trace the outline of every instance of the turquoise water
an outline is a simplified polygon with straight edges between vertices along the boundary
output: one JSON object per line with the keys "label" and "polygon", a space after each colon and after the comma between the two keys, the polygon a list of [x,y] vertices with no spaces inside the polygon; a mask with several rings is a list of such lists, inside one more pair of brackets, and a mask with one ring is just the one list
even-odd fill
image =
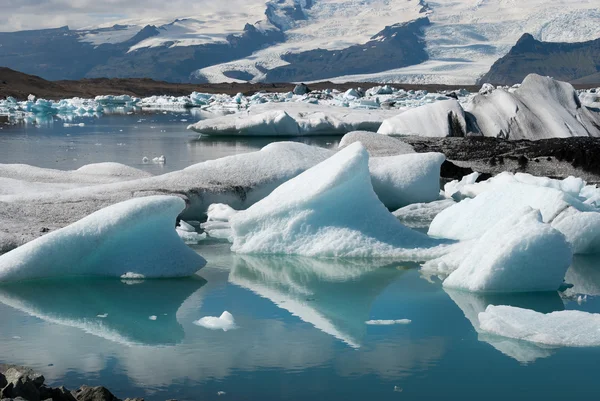
{"label": "turquoise water", "polygon": [[[599,388],[596,369],[600,348],[550,348],[478,333],[477,314],[490,304],[506,304],[547,312],[571,308],[600,313],[600,258],[576,258],[567,276],[578,294],[589,294],[582,302],[553,293],[484,296],[443,290],[439,278],[421,276],[417,265],[355,260],[333,261],[285,257],[262,257],[231,254],[227,243],[207,241],[193,248],[208,260],[208,265],[192,278],[172,280],[72,280],[42,281],[0,286],[0,362],[26,365],[43,373],[49,384],[76,388],[83,384],[106,386],[119,397],[143,397],[149,400],[224,400],[371,400],[467,400],[596,399]],[[95,161],[117,161],[153,171],[174,169],[207,159],[261,147],[265,141],[199,141],[186,130],[180,114],[150,116],[146,125],[137,125],[140,115],[104,117],[79,128],[64,128],[60,123],[40,127],[14,126],[0,130],[0,155],[2,162],[24,162],[44,167],[73,168]],[[194,324],[200,317],[220,315],[226,309],[236,318],[236,330],[211,330]],[[165,167],[140,164],[141,155],[155,152],[168,156]],[[364,323],[372,319],[410,319],[412,323],[377,327]],[[78,157],[55,161],[65,141],[72,141]],[[322,139],[321,146],[334,146],[330,139]],[[150,128],[160,124],[167,133]]]}

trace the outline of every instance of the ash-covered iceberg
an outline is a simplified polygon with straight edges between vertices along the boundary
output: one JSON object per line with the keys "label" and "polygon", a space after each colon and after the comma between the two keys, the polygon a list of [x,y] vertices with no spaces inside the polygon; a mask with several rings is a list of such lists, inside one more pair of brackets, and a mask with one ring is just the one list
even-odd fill
{"label": "ash-covered iceberg", "polygon": [[396,116],[384,121],[377,132],[386,135],[407,136],[412,135],[430,137],[464,137],[467,132],[467,125],[464,111],[459,102],[453,99],[449,99],[436,102],[407,110]]}
{"label": "ash-covered iceberg", "polygon": [[523,81],[519,88],[513,91],[502,89],[496,89],[487,94],[476,95],[465,109],[473,116],[480,131],[485,136],[503,138],[513,140],[527,139],[532,140],[551,138],[562,138],[580,136],[600,137],[600,113],[582,105],[577,93],[571,84],[535,74],[530,74]]}
{"label": "ash-covered iceberg", "polygon": [[179,277],[192,275],[205,265],[206,261],[182,242],[175,230],[176,217],[185,209],[185,203],[181,198],[170,196],[151,196],[133,199],[104,208],[66,227],[48,234],[0,256],[0,282],[56,277],[85,276],[120,277],[129,273],[145,277]]}

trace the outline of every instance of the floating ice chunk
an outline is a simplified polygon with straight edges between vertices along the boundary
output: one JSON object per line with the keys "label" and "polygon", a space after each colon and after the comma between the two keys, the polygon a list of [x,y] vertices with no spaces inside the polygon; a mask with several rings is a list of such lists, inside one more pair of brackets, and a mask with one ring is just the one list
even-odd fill
{"label": "floating ice chunk", "polygon": [[98,314],[97,317],[100,318],[106,318],[108,317],[108,313],[103,313],[105,314]]}
{"label": "floating ice chunk", "polygon": [[166,159],[164,155],[161,155],[161,156],[153,158],[153,162],[159,164],[164,164],[166,161]]}
{"label": "floating ice chunk", "polygon": [[150,317],[149,315],[149,320],[152,320],[153,321],[157,320],[157,316],[155,315],[151,315]]}
{"label": "floating ice chunk", "polygon": [[166,196],[151,196],[133,199],[104,208],[66,227],[48,234],[0,256],[0,282],[62,276],[106,276],[119,277],[129,272],[141,274],[147,277],[174,277],[191,275],[205,265],[205,260],[181,242],[174,229],[174,221],[185,207],[185,202],[178,197]]}
{"label": "floating ice chunk", "polygon": [[522,363],[529,363],[541,358],[550,357],[554,353],[551,348],[521,341],[489,334],[481,329],[478,315],[490,305],[506,305],[535,310],[543,313],[547,313],[564,310],[564,305],[557,292],[513,293],[494,293],[478,294],[455,290],[443,289],[462,311],[478,334],[478,340],[489,344],[502,353]]}
{"label": "floating ice chunk", "polygon": [[400,114],[384,121],[378,131],[379,134],[405,136],[410,135],[414,135],[430,137],[440,137],[465,136],[467,131],[464,111],[458,101],[453,99],[449,99],[425,105],[412,109],[407,110]]}
{"label": "floating ice chunk", "polygon": [[443,283],[443,287],[478,292],[506,292],[557,291],[563,282],[565,274],[572,260],[572,251],[564,236],[550,226],[543,223],[539,211],[528,210],[518,211],[497,223],[472,244],[466,244],[468,252],[461,252],[462,260],[459,266]]}
{"label": "floating ice chunk", "polygon": [[581,212],[571,207],[562,213],[552,222],[552,226],[565,235],[575,254],[583,254],[600,253],[600,213],[596,212]]}
{"label": "floating ice chunk", "polygon": [[339,144],[339,148],[342,149],[355,142],[361,142],[368,152],[371,157],[378,156],[391,156],[404,154],[415,153],[414,148],[409,144],[401,141],[401,140],[372,132],[366,131],[353,131],[343,136]]}
{"label": "floating ice chunk", "polygon": [[64,123],[63,126],[68,128],[69,127],[85,127],[85,123],[80,123],[74,124],[68,123]]}
{"label": "floating ice chunk", "polygon": [[177,228],[183,231],[190,232],[195,232],[195,228],[194,227],[183,220],[180,220]]}
{"label": "floating ice chunk", "polygon": [[224,311],[220,317],[207,316],[200,319],[194,322],[194,324],[213,330],[221,330],[225,331],[231,330],[236,328],[235,322],[233,316],[228,311]]}
{"label": "floating ice chunk", "polygon": [[142,274],[130,272],[128,272],[120,276],[121,279],[133,279],[131,280],[145,279],[145,276]]}
{"label": "floating ice chunk", "polygon": [[369,320],[365,322],[365,324],[370,325],[391,325],[404,324],[402,325],[410,324],[412,321],[409,319],[399,319],[397,320]]}
{"label": "floating ice chunk", "polygon": [[498,222],[504,218],[527,206],[539,210],[544,222],[551,222],[560,214],[571,206],[583,211],[592,209],[564,192],[551,188],[528,185],[519,183],[503,185],[484,192],[472,199],[466,199],[443,211],[435,217],[430,226],[428,234],[437,237],[464,240],[478,238]]}
{"label": "floating ice chunk", "polygon": [[142,162],[144,163],[148,163],[149,161],[148,157],[143,156],[145,157],[142,158]]}
{"label": "floating ice chunk", "polygon": [[201,241],[205,239],[206,239],[207,235],[206,233],[202,233],[192,232],[178,228],[176,228],[176,231],[179,236],[184,242],[185,243],[190,245],[193,244],[197,244]]}
{"label": "floating ice chunk", "polygon": [[463,188],[468,185],[475,184],[477,179],[480,175],[477,171],[463,177],[460,181],[456,180],[449,182],[444,185],[444,194],[447,198],[451,198]]}
{"label": "floating ice chunk", "polygon": [[532,310],[502,305],[498,306],[489,305],[485,311],[479,314],[479,318],[481,329],[495,335],[551,346],[582,347],[595,347],[600,346],[600,314],[596,314],[575,310],[559,311],[546,314],[539,313]]}
{"label": "floating ice chunk", "polygon": [[440,168],[445,159],[444,155],[440,153],[414,153],[395,156],[371,158],[369,162],[373,188],[380,200],[390,209],[396,209],[414,203],[430,202],[438,199],[439,195]]}
{"label": "floating ice chunk", "polygon": [[360,130],[376,131],[384,119],[392,116],[396,113],[384,110],[361,110],[325,105],[315,105],[304,103],[290,102],[286,103],[277,103],[275,110],[272,103],[251,106],[248,110],[236,114],[204,120],[187,127],[201,134],[209,135],[242,136],[281,136],[292,137],[302,135],[321,135],[344,134],[351,131]]}
{"label": "floating ice chunk", "polygon": [[[340,257],[394,257],[409,260],[425,260],[447,252],[447,246],[420,233],[411,230],[402,225],[384,206],[373,191],[368,163],[368,154],[360,143],[354,143],[328,159],[278,187],[268,196],[249,208],[234,215],[230,220],[233,237],[232,251],[243,253],[292,254],[307,256]],[[360,216],[355,212],[360,209]]]}
{"label": "floating ice chunk", "polygon": [[238,212],[228,205],[224,204],[212,204],[208,207],[207,214],[208,221],[228,222],[232,216],[233,216]]}

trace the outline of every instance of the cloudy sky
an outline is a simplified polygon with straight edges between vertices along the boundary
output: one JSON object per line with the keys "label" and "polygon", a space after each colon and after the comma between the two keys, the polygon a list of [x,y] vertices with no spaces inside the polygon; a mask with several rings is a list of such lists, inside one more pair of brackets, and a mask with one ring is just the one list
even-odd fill
{"label": "cloudy sky", "polygon": [[209,13],[237,10],[250,6],[256,7],[264,4],[265,0],[147,0],[141,2],[126,0],[0,0],[0,32],[57,27],[67,25],[73,29],[104,24],[126,19],[139,19],[144,20],[158,18],[173,19],[179,17]]}

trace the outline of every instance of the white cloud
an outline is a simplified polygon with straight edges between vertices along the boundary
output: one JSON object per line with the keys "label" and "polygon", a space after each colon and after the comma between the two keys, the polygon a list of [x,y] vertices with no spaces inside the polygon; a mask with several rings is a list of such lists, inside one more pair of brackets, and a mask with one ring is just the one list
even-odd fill
{"label": "white cloud", "polygon": [[73,29],[94,26],[111,24],[125,20],[141,21],[159,19],[172,19],[189,16],[201,16],[207,14],[247,11],[249,15],[256,15],[257,8],[264,9],[265,0],[197,0],[193,1],[185,0],[145,0],[142,4],[128,0],[0,0],[0,32],[5,32],[29,29],[53,28],[67,25]]}

